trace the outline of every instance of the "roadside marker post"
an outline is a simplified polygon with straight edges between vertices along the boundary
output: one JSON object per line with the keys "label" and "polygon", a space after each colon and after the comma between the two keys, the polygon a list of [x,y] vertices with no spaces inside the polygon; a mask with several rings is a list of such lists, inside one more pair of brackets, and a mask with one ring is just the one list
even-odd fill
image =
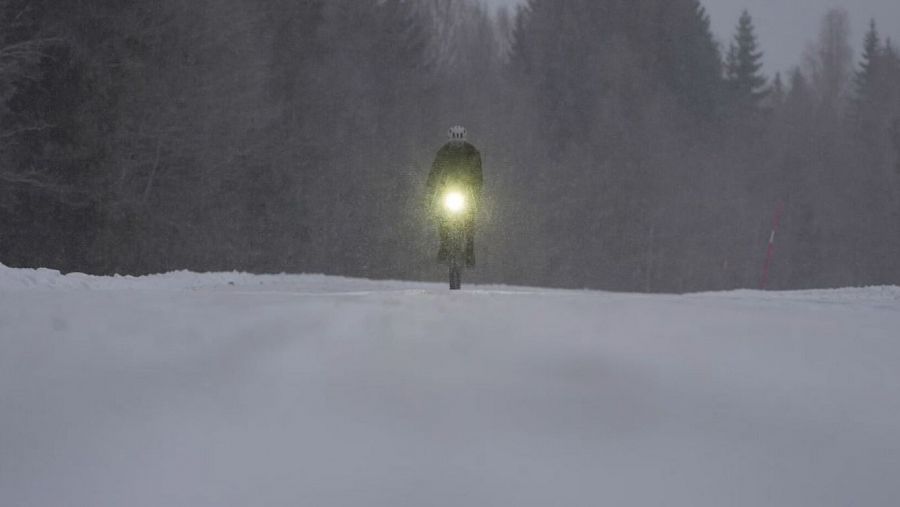
{"label": "roadside marker post", "polygon": [[760,290],[766,290],[768,287],[770,269],[774,258],[775,248],[775,242],[777,234],[784,211],[784,201],[779,201],[776,207],[774,216],[773,223],[768,245],[766,257],[760,282]]}

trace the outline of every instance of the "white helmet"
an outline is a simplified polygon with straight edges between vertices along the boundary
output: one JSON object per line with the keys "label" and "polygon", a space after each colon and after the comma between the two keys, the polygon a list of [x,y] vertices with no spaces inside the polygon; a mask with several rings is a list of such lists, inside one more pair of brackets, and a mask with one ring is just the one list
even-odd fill
{"label": "white helmet", "polygon": [[448,135],[451,141],[455,141],[460,142],[465,141],[467,137],[467,131],[463,126],[456,125],[449,129]]}

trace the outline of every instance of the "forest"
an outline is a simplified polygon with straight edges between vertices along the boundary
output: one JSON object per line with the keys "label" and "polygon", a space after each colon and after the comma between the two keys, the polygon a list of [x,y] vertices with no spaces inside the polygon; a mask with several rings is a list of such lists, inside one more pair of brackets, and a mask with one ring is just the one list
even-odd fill
{"label": "forest", "polygon": [[465,125],[484,159],[485,195],[477,227],[478,282],[648,292],[679,292],[759,287],[776,211],[781,216],[767,286],[775,290],[900,283],[900,52],[873,21],[867,34],[851,34],[848,11],[822,11],[819,36],[792,72],[768,76],[751,12],[741,16],[728,40],[717,40],[699,0],[530,0],[519,9],[493,12],[474,0],[0,0],[0,264],[103,274],[142,274],[175,270],[319,273],[367,278],[436,279],[445,275],[436,263],[437,235],[425,212],[424,185],[431,163],[451,124]]}

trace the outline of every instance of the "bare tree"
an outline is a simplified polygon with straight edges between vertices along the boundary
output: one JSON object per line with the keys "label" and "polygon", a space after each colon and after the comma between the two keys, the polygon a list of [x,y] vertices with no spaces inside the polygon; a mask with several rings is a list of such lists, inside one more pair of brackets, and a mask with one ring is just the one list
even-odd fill
{"label": "bare tree", "polygon": [[805,57],[807,69],[811,78],[813,88],[818,95],[821,106],[827,111],[838,114],[843,111],[849,96],[853,64],[852,59],[853,53],[850,44],[850,29],[849,14],[842,8],[829,10],[823,19],[816,44],[808,49]]}

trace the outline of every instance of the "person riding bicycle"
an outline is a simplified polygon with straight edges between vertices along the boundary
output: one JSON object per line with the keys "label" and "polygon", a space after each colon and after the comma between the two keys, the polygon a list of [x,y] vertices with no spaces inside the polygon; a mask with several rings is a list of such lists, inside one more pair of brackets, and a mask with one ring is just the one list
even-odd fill
{"label": "person riding bicycle", "polygon": [[475,217],[478,203],[480,200],[483,184],[482,161],[480,152],[467,141],[467,131],[462,125],[449,128],[449,141],[438,151],[426,184],[426,194],[432,215],[438,218],[441,243],[437,259],[442,262],[448,259],[449,251],[449,224],[443,219],[438,202],[442,192],[449,187],[457,187],[465,190],[471,198],[471,205],[467,208],[464,226],[466,242],[465,260],[468,267],[475,266],[474,238],[475,230]]}

